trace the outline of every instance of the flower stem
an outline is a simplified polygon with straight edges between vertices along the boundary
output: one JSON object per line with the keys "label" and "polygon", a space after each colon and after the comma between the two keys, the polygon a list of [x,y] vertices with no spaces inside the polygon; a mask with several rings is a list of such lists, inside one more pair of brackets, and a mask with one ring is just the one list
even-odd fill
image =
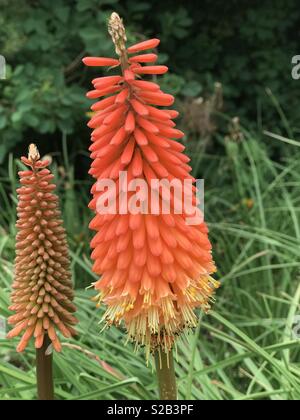
{"label": "flower stem", "polygon": [[159,388],[160,400],[177,400],[177,390],[175,373],[174,368],[174,363],[172,350],[167,353],[159,349],[155,354],[155,359],[157,374]]}
{"label": "flower stem", "polygon": [[38,400],[54,400],[53,374],[52,373],[52,352],[50,355],[46,355],[46,351],[51,342],[47,334],[44,339],[43,346],[39,349],[36,350],[36,374],[37,380]]}

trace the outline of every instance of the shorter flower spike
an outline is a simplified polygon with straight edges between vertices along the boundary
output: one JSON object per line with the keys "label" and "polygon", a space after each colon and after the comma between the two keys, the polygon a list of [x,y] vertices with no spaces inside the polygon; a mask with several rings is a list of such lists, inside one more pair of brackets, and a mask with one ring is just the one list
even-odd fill
{"label": "shorter flower spike", "polygon": [[43,345],[45,336],[48,335],[56,351],[61,351],[61,346],[57,333],[59,331],[68,338],[76,334],[72,326],[78,322],[73,315],[76,309],[72,302],[73,294],[66,237],[61,218],[61,214],[58,207],[58,198],[54,192],[55,186],[52,181],[54,177],[47,168],[49,161],[40,161],[40,155],[35,145],[30,145],[28,158],[22,156],[21,161],[31,169],[19,172],[21,187],[17,190],[18,196],[17,214],[18,213],[16,245],[15,278],[12,286],[13,290],[11,297],[12,304],[9,309],[15,312],[7,321],[15,327],[8,334],[7,338],[12,338],[24,333],[17,348],[18,352],[23,352],[31,338],[35,338],[35,347],[40,349]]}

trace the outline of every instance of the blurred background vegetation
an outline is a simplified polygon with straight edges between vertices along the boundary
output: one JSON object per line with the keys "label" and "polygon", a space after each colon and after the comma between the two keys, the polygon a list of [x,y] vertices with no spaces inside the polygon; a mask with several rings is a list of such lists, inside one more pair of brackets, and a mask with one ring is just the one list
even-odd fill
{"label": "blurred background vegetation", "polygon": [[[0,53],[7,59],[7,79],[0,81],[0,316],[7,318],[10,287],[13,275],[17,170],[21,168],[19,157],[25,153],[29,142],[36,141],[42,154],[51,156],[69,239],[79,318],[79,338],[65,344],[64,354],[55,357],[56,392],[59,399],[123,398],[155,398],[155,378],[145,366],[142,354],[134,355],[130,346],[124,347],[122,333],[113,328],[100,336],[99,313],[88,300],[92,293],[81,290],[96,279],[91,270],[88,223],[92,216],[87,208],[92,180],[87,175],[89,164],[89,130],[86,126],[90,102],[84,97],[93,76],[102,72],[84,68],[80,59],[86,55],[113,56],[114,52],[106,27],[108,15],[115,9],[124,19],[130,44],[153,36],[161,38],[159,62],[168,64],[170,72],[159,79],[163,89],[176,95],[176,107],[182,112],[177,125],[187,133],[184,140],[196,176],[206,180],[205,215],[210,227],[214,253],[223,287],[218,292],[215,312],[202,320],[194,336],[179,344],[177,370],[180,398],[215,399],[300,399],[299,339],[293,333],[296,318],[300,313],[299,263],[300,259],[300,198],[299,147],[300,117],[299,108],[300,82],[291,78],[291,58],[299,53],[300,12],[297,0],[208,1],[63,0],[0,0]],[[8,342],[0,337],[0,399],[36,398],[32,348],[23,356],[15,355],[15,342]]]}

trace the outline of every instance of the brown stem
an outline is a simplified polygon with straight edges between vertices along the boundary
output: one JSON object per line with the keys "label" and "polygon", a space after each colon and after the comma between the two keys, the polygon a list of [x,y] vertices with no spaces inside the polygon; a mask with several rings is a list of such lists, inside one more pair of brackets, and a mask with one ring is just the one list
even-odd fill
{"label": "brown stem", "polygon": [[160,400],[177,400],[177,390],[175,373],[174,368],[174,363],[172,349],[170,352],[166,353],[160,349],[155,353],[155,359],[157,374],[159,388]]}
{"label": "brown stem", "polygon": [[53,374],[52,373],[52,352],[50,355],[46,355],[46,351],[49,346],[51,342],[48,336],[46,334],[42,348],[36,350],[36,374],[37,380],[38,400],[54,400]]}

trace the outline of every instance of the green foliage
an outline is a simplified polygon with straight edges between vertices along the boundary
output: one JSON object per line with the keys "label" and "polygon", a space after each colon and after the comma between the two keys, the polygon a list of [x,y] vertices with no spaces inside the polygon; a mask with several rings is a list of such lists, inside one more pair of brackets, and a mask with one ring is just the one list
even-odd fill
{"label": "green foliage", "polygon": [[[85,89],[82,85],[82,74],[81,59],[84,54],[110,54],[112,50],[112,45],[105,31],[107,17],[109,12],[104,12],[99,6],[99,1],[81,1],[67,2],[60,0],[52,2],[23,2],[20,8],[18,1],[11,1],[1,0],[1,9],[4,8],[1,16],[2,22],[0,34],[1,52],[5,57],[7,62],[7,79],[0,84],[0,120],[1,134],[0,143],[2,160],[9,150],[25,136],[33,135],[54,134],[61,132],[74,135],[78,127],[82,126],[89,103],[85,98]],[[113,3],[113,1],[102,1],[102,8]],[[96,29],[103,27],[102,31]]]}

